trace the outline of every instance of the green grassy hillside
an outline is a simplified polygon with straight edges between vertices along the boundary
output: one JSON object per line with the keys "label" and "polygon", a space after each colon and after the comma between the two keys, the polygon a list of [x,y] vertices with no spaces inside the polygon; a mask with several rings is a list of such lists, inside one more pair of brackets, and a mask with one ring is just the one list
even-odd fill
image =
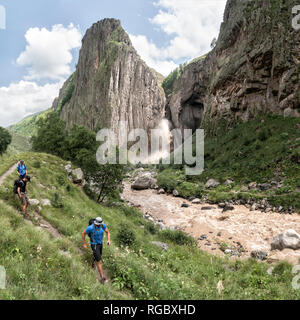
{"label": "green grassy hillside", "polygon": [[[205,145],[205,172],[199,176],[186,176],[182,166],[162,166],[158,181],[160,186],[171,192],[175,188],[185,197],[195,196],[199,197],[206,196],[213,202],[218,202],[233,199],[260,199],[267,198],[272,205],[277,206],[292,207],[300,212],[300,118],[284,118],[280,116],[262,115],[248,122],[238,124],[229,129],[225,122],[218,122],[206,132]],[[267,190],[248,190],[249,183],[254,182],[260,184],[269,183],[273,181],[283,184],[280,188]],[[221,184],[216,189],[210,190],[205,188],[205,183],[212,178],[218,180]],[[222,184],[228,179],[232,179],[234,183],[228,186]]]}
{"label": "green grassy hillside", "polygon": [[23,137],[29,137],[33,136],[36,132],[36,123],[40,118],[45,117],[45,115],[51,110],[47,110],[42,112],[41,112],[27,117],[16,124],[13,125],[9,127],[8,128],[9,131]]}
{"label": "green grassy hillside", "polygon": [[[300,292],[292,289],[291,284],[293,276],[290,265],[283,263],[276,265],[272,277],[267,273],[268,265],[251,260],[243,262],[224,259],[209,255],[196,248],[192,239],[181,232],[160,231],[151,223],[143,219],[141,213],[135,209],[122,205],[115,207],[104,207],[89,199],[80,188],[71,183],[64,168],[67,163],[56,157],[44,154],[26,153],[20,155],[27,163],[32,180],[28,187],[29,198],[52,200],[52,207],[42,207],[40,214],[61,232],[64,238],[56,240],[49,235],[47,231],[38,229],[32,224],[24,223],[19,210],[19,202],[12,193],[12,184],[16,174],[11,175],[0,188],[0,227],[2,231],[0,246],[0,263],[7,270],[7,289],[0,291],[1,299],[140,299],[300,299]],[[91,265],[92,254],[90,250],[81,255],[75,248],[82,248],[81,239],[81,232],[87,225],[89,219],[101,215],[111,232],[112,246],[105,245],[103,255],[104,267],[110,274],[112,281],[104,286],[97,283]],[[150,241],[165,241],[170,247],[166,252],[154,245]],[[225,290],[219,295],[217,285],[221,279]],[[7,163],[7,168],[15,162],[12,157]],[[28,210],[31,215],[37,207],[33,206]],[[62,251],[71,253],[71,258],[61,253]]]}
{"label": "green grassy hillside", "polygon": [[7,153],[12,154],[16,154],[20,152],[25,152],[30,150],[31,148],[30,140],[28,137],[19,135],[20,134],[11,133],[12,137],[12,141],[8,148]]}

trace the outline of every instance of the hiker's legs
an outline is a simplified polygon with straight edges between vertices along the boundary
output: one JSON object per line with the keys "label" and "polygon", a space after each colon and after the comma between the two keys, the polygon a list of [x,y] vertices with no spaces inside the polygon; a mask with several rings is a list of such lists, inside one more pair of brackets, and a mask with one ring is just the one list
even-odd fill
{"label": "hiker's legs", "polygon": [[93,255],[94,253],[95,262],[101,278],[104,279],[103,271],[102,266],[102,244],[98,245],[92,245]]}
{"label": "hiker's legs", "polygon": [[104,276],[103,275],[102,262],[100,261],[98,262],[96,262],[97,267],[101,278],[103,279]]}
{"label": "hiker's legs", "polygon": [[26,194],[24,194],[22,199],[22,203],[23,205],[22,209],[24,216],[25,216],[27,212],[28,202],[28,198]]}

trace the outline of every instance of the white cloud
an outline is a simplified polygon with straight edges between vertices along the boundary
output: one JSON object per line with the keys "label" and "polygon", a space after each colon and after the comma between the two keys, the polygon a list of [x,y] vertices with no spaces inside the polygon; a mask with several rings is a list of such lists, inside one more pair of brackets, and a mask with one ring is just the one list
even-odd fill
{"label": "white cloud", "polygon": [[[24,76],[23,80],[17,83],[12,83],[7,87],[0,87],[0,126],[8,126],[17,122],[29,115],[47,109],[52,106],[53,100],[59,95],[59,90],[62,86],[65,78],[71,74],[70,64],[73,58],[71,50],[81,46],[81,42],[82,36],[80,30],[71,23],[67,28],[62,25],[54,25],[50,31],[45,28],[32,28],[28,29],[25,35],[27,43],[26,49],[19,56],[16,63],[21,66],[28,66],[28,74]],[[54,83],[47,83],[41,86],[38,82],[42,79],[57,81]]]}
{"label": "white cloud", "polygon": [[63,25],[54,25],[50,31],[45,28],[40,29],[38,28],[29,28],[25,35],[27,43],[26,49],[19,56],[16,63],[21,66],[28,66],[28,75],[24,77],[27,80],[36,80],[45,79],[60,80],[71,73],[70,64],[72,61],[72,55],[71,50],[81,46],[82,35],[79,29],[71,23],[66,29]]}
{"label": "white cloud", "polygon": [[0,126],[6,127],[21,120],[28,115],[47,109],[51,106],[54,99],[58,94],[63,83],[61,81],[53,84],[47,84],[43,86],[39,86],[34,82],[22,81],[18,83],[12,83],[7,87],[0,87]]}
{"label": "white cloud", "polygon": [[169,74],[170,70],[174,70],[177,66],[174,61],[171,60],[161,59],[161,52],[157,47],[155,44],[150,41],[143,35],[133,36],[135,35],[130,35],[130,39],[131,39],[133,45],[137,50],[142,59],[147,63],[147,65],[164,75],[165,75]]}
{"label": "white cloud", "polygon": [[137,36],[131,35],[132,42],[143,59],[152,67],[163,74],[166,75],[176,67],[175,62],[182,59],[189,60],[202,55],[210,51],[210,45],[213,38],[218,36],[221,23],[223,20],[223,15],[226,3],[226,0],[158,0],[155,4],[160,9],[157,15],[149,20],[161,30],[171,37],[170,41],[166,46],[159,48],[144,36],[140,35]]}

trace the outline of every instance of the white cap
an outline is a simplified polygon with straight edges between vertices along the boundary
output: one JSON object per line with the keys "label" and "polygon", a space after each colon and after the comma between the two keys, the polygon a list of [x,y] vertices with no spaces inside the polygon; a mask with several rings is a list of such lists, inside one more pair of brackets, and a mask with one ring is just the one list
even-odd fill
{"label": "white cap", "polygon": [[102,224],[103,221],[101,217],[97,217],[94,222],[94,224],[98,226]]}

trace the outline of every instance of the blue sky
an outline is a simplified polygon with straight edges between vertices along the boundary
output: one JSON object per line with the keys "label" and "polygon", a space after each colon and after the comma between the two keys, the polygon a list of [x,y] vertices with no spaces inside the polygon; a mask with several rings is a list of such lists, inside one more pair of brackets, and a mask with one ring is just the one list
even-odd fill
{"label": "blue sky", "polygon": [[0,29],[0,126],[7,126],[20,120],[25,116],[49,108],[64,80],[73,72],[78,59],[81,38],[87,29],[94,23],[104,18],[115,18],[120,19],[124,28],[129,34],[134,45],[138,52],[148,65],[165,75],[174,69],[178,64],[206,53],[209,49],[211,40],[218,35],[226,1],[221,0],[86,0],[0,0],[0,8],[4,6],[6,13],[6,30]]}

